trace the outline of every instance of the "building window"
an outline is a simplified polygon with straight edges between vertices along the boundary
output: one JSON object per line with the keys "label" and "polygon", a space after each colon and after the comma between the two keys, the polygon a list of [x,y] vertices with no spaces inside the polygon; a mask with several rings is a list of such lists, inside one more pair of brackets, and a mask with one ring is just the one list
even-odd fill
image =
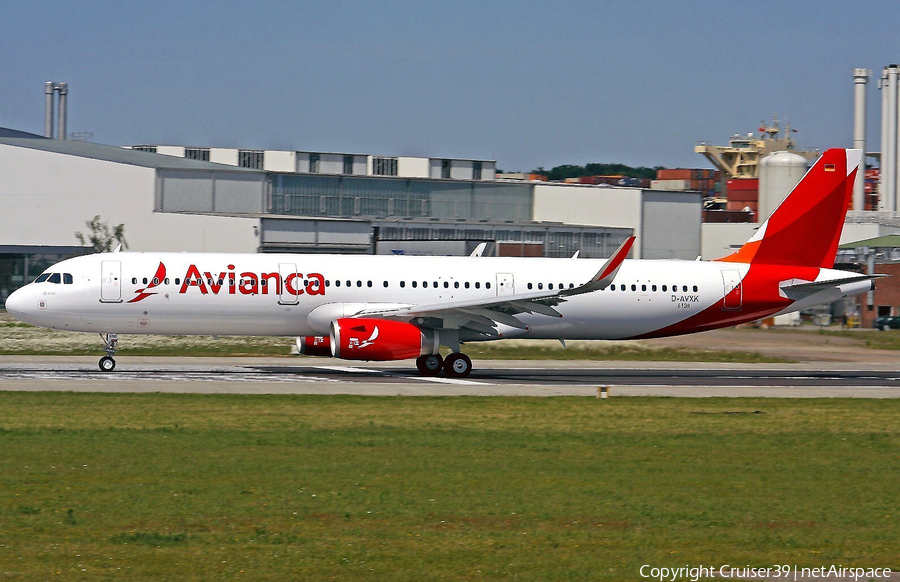
{"label": "building window", "polygon": [[393,157],[373,157],[373,175],[386,176],[398,176],[397,165],[397,158]]}
{"label": "building window", "polygon": [[473,164],[473,173],[472,180],[482,180],[482,161],[474,161]]}
{"label": "building window", "polygon": [[353,155],[343,155],[343,174],[349,175],[353,175]]}
{"label": "building window", "polygon": [[443,159],[441,162],[441,178],[446,179],[450,179],[451,175],[451,160],[447,159]]}
{"label": "building window", "polygon": [[131,148],[136,151],[140,151],[152,153],[157,153],[157,146],[149,145],[138,145]]}
{"label": "building window", "polygon": [[255,169],[263,169],[264,153],[262,150],[239,150],[238,155],[239,167]]}
{"label": "building window", "polygon": [[309,154],[309,173],[320,173],[320,155],[316,153],[317,154]]}
{"label": "building window", "polygon": [[210,161],[210,152],[209,148],[200,148],[186,147],[184,157],[188,159],[204,161]]}

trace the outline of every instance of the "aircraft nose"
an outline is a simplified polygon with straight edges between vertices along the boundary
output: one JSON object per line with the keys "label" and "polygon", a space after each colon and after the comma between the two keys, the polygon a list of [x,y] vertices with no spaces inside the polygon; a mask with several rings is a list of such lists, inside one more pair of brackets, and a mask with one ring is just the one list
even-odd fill
{"label": "aircraft nose", "polygon": [[28,293],[26,289],[22,288],[15,291],[6,298],[5,307],[8,313],[18,319],[24,321],[27,309],[27,297]]}

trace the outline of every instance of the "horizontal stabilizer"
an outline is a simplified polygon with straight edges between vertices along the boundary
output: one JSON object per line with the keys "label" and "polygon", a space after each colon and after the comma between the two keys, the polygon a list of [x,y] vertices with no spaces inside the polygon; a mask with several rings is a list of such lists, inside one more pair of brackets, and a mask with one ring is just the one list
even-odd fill
{"label": "horizontal stabilizer", "polygon": [[787,280],[780,283],[779,287],[783,295],[788,298],[795,301],[799,300],[819,292],[839,288],[842,284],[854,283],[868,280],[872,282],[872,289],[874,289],[874,281],[879,278],[887,277],[888,275],[875,274],[877,275],[864,275],[824,281],[813,282],[796,279]]}

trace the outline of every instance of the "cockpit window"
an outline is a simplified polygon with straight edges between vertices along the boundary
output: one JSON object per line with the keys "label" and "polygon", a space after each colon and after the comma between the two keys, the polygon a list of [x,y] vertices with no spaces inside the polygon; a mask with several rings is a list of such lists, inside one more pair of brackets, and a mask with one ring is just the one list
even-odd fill
{"label": "cockpit window", "polygon": [[35,281],[35,283],[40,283],[45,281],[50,277],[50,273],[42,273]]}
{"label": "cockpit window", "polygon": [[63,276],[63,283],[66,284],[73,284],[73,277],[72,275],[68,273],[64,273]]}
{"label": "cockpit window", "polygon": [[59,273],[54,273],[49,276],[48,282],[56,284],[59,284],[61,280],[61,277]]}

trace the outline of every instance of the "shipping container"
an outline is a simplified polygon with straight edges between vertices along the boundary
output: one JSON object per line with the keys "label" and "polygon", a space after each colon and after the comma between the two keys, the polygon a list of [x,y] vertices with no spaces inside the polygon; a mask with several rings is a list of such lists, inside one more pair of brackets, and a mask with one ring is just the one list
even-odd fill
{"label": "shipping container", "polygon": [[726,190],[729,194],[733,191],[741,191],[754,190],[758,191],[759,183],[759,178],[735,178],[727,181]]}
{"label": "shipping container", "polygon": [[682,191],[691,189],[691,180],[685,179],[666,179],[662,180],[659,179],[651,181],[650,188],[654,190],[661,190]]}
{"label": "shipping container", "polygon": [[704,210],[702,216],[703,223],[746,223],[755,221],[755,212],[748,212],[741,210],[729,210]]}

